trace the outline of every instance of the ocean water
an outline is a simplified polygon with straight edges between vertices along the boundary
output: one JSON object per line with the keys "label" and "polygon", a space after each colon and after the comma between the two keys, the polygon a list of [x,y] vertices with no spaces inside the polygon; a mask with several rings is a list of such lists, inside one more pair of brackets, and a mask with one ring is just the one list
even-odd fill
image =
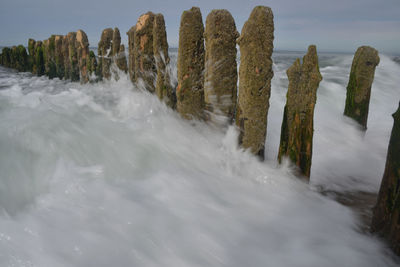
{"label": "ocean water", "polygon": [[[333,192],[340,194],[377,193],[384,168],[388,143],[393,121],[391,115],[397,108],[400,97],[400,65],[384,54],[376,71],[372,92],[367,133],[362,132],[353,121],[342,116],[352,54],[320,54],[320,70],[324,80],[320,84],[315,112],[314,151],[310,185],[293,176],[290,164],[277,165],[276,161],[283,110],[288,82],[285,71],[301,53],[275,52],[274,57],[274,74],[268,120],[266,160],[262,162],[237,146],[238,131],[232,126],[223,130],[199,121],[186,121],[146,91],[131,84],[126,75],[120,74],[121,80],[85,85],[19,73],[0,66],[0,266],[230,266],[363,266],[398,266],[399,262],[382,240],[362,230],[363,221],[354,211],[323,192]],[[173,52],[171,70],[176,73],[176,52]]]}

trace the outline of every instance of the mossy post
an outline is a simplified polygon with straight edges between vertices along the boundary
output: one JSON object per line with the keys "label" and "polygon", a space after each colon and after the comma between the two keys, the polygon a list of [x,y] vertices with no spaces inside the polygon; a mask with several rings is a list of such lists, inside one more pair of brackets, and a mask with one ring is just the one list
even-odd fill
{"label": "mossy post", "polygon": [[239,142],[242,146],[263,159],[265,144],[267,125],[267,119],[271,86],[271,80],[273,76],[272,65],[272,58],[274,34],[274,26],[272,10],[268,7],[262,6],[257,6],[253,10],[249,18],[245,23],[242,29],[241,35],[237,41],[240,47],[240,52],[241,62],[239,70],[239,96],[238,105],[236,113],[236,123],[240,129]]}
{"label": "mossy post", "polygon": [[98,75],[99,74],[101,78],[111,79],[111,74],[110,70],[112,57],[112,47],[113,29],[109,28],[102,30],[101,39],[99,43],[98,44],[99,69],[100,68]]}
{"label": "mossy post", "polygon": [[28,55],[26,49],[23,45],[18,45],[15,50],[16,50],[16,60],[15,69],[16,69],[21,72],[28,71],[29,71],[29,64]]}
{"label": "mossy post", "polygon": [[133,83],[135,80],[135,69],[134,71],[135,65],[134,46],[134,38],[136,25],[130,28],[131,29],[127,32],[128,38],[128,70],[130,79]]}
{"label": "mossy post", "polygon": [[17,46],[12,46],[11,51],[11,66],[10,66],[11,68],[16,69],[18,64],[18,55]]}
{"label": "mossy post", "polygon": [[78,54],[76,47],[76,37],[77,33],[75,32],[71,32],[67,34],[68,46],[68,58],[70,70],[70,74],[69,78],[73,81],[79,81],[80,79],[79,63]]}
{"label": "mossy post", "polygon": [[153,32],[153,44],[154,56],[157,68],[157,77],[155,91],[157,95],[161,100],[165,101],[166,104],[172,108],[175,108],[176,104],[176,98],[175,93],[170,83],[170,77],[168,72],[167,67],[170,61],[168,53],[168,48],[167,35],[166,33],[164,16],[161,14],[156,14],[154,19]]}
{"label": "mossy post", "polygon": [[205,80],[204,85],[205,107],[211,117],[211,120],[215,122],[233,121],[236,108],[237,88],[237,68],[236,57],[237,53],[236,44],[236,40],[239,36],[236,27],[235,22],[228,10],[214,10],[207,16],[204,36],[205,38]]}
{"label": "mossy post", "polygon": [[71,75],[71,68],[69,58],[69,48],[68,39],[67,35],[62,37],[62,56],[64,60],[64,79],[70,79]]}
{"label": "mossy post", "polygon": [[2,60],[3,66],[7,67],[11,67],[11,49],[8,47],[4,47],[2,50]]}
{"label": "mossy post", "polygon": [[400,256],[400,103],[396,112],[392,115],[394,119],[394,124],[392,130],[387,153],[386,164],[376,205],[373,212],[371,231],[373,232],[377,232],[384,236],[389,242],[394,251]]}
{"label": "mossy post", "polygon": [[354,119],[365,129],[367,128],[367,124],[371,89],[374,78],[375,69],[380,60],[378,53],[378,51],[371,47],[367,46],[360,46],[357,50],[354,56],[351,69],[349,80],[347,87],[346,103],[344,113],[344,115]]}
{"label": "mossy post", "polygon": [[184,11],[181,17],[179,33],[179,43],[177,64],[178,72],[178,85],[176,90],[177,104],[177,110],[185,119],[200,118],[204,118],[204,59],[204,27],[200,10],[198,7],[192,7],[190,10]]}
{"label": "mossy post", "polygon": [[36,74],[39,76],[41,76],[45,74],[45,67],[44,54],[44,50],[42,41],[37,41],[35,44],[35,58]]}
{"label": "mossy post", "polygon": [[82,30],[78,30],[76,34],[76,38],[75,47],[76,49],[79,68],[80,74],[80,82],[82,83],[86,83],[88,82],[90,77],[89,76],[88,65],[90,64],[89,59],[89,42],[86,33]]}
{"label": "mossy post", "polygon": [[96,73],[98,64],[97,61],[95,53],[93,51],[89,51],[89,59],[87,67],[89,77]]}
{"label": "mossy post", "polygon": [[36,74],[37,70],[36,72],[35,57],[35,45],[36,41],[34,39],[30,39],[29,38],[28,43],[29,65],[29,70],[34,74]]}
{"label": "mossy post", "polygon": [[60,79],[64,78],[65,71],[65,67],[63,51],[63,42],[64,36],[60,35],[56,35],[54,39],[55,49],[54,55],[56,70],[56,76]]}
{"label": "mossy post", "polygon": [[[112,52],[113,60],[119,70],[121,70],[126,73],[128,69],[127,64],[124,45],[121,45],[121,39],[120,32],[118,28],[114,28],[113,34],[112,45]],[[118,76],[117,73],[115,73],[117,79]]]}
{"label": "mossy post", "polygon": [[309,46],[307,54],[303,58],[303,64],[300,63],[300,59],[297,59],[291,67],[287,70],[287,74],[289,81],[289,85],[287,93],[287,101],[284,110],[278,159],[280,164],[283,157],[287,157],[298,166],[301,174],[308,178],[310,177],[311,164],[312,158],[313,134],[313,123],[314,111],[317,95],[317,91],[319,84],[322,79],[319,69],[317,52],[315,45]]}
{"label": "mossy post", "polygon": [[155,92],[155,87],[154,85],[156,73],[157,72],[156,67],[154,56],[153,45],[153,32],[154,16],[155,16],[152,12],[148,12],[140,16],[138,20],[135,28],[134,41],[134,48],[135,82],[142,81],[147,90],[151,92]]}
{"label": "mossy post", "polygon": [[43,42],[44,48],[45,69],[45,74],[51,79],[57,77],[57,73],[55,59],[55,35],[52,35],[51,37]]}

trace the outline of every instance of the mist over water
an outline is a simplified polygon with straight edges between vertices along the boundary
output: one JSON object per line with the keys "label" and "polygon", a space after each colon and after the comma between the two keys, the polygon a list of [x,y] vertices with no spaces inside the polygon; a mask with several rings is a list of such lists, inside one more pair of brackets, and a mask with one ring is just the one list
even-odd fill
{"label": "mist over water", "polygon": [[[275,53],[267,136],[266,161],[262,162],[237,146],[237,130],[233,127],[219,129],[200,121],[186,121],[159,101],[157,97],[133,86],[126,75],[120,74],[121,80],[85,85],[19,73],[0,67],[0,266],[259,266],[397,266],[390,251],[382,241],[360,230],[360,218],[350,209],[318,192],[328,190],[341,193],[362,191],[374,193],[378,191],[384,168],[387,147],[393,122],[391,115],[396,109],[400,98],[400,65],[383,55],[376,71],[372,92],[367,133],[363,133],[353,121],[343,116],[347,82],[353,55],[335,54],[319,54],[320,68],[323,79],[318,90],[314,127],[314,150],[310,186],[294,176],[290,166],[276,164],[283,110],[288,83],[285,71],[301,53]],[[171,57],[175,65],[175,52]]]}

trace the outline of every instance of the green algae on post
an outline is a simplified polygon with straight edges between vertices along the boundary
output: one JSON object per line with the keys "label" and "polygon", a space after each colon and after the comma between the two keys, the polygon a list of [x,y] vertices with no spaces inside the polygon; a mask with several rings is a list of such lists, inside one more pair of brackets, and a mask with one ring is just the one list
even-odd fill
{"label": "green algae on post", "polygon": [[157,69],[157,77],[156,82],[155,91],[160,100],[164,100],[166,104],[172,108],[175,108],[176,102],[176,97],[172,87],[170,83],[170,79],[167,67],[170,61],[168,50],[167,33],[166,33],[164,17],[162,14],[156,14],[154,19],[153,32],[153,47],[154,57]]}
{"label": "green algae on post", "polygon": [[380,60],[378,53],[378,51],[371,47],[367,46],[363,46],[358,48],[354,56],[351,69],[349,80],[347,87],[346,105],[345,106],[344,115],[354,119],[365,129],[367,128],[367,123],[368,117],[371,88],[374,78],[375,69]]}
{"label": "green algae on post", "polygon": [[393,114],[394,122],[389,143],[386,161],[386,164],[376,205],[374,209],[371,227],[371,232],[378,232],[384,236],[389,242],[394,252],[400,255],[400,102],[397,111]]}
{"label": "green algae on post", "polygon": [[287,70],[287,74],[289,81],[289,85],[287,93],[287,100],[285,108],[281,130],[281,135],[278,159],[281,164],[282,157],[287,157],[295,164],[299,167],[301,174],[309,178],[311,169],[313,137],[313,120],[317,94],[317,89],[322,78],[319,69],[317,52],[315,45],[309,46],[307,54],[303,58],[303,64],[300,63],[300,59],[297,59],[291,67]]}

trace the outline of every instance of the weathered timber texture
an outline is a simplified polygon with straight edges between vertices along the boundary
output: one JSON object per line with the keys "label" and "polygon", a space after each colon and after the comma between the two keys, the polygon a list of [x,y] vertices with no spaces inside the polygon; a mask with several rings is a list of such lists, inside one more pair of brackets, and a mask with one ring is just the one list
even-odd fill
{"label": "weathered timber texture", "polygon": [[378,53],[378,51],[371,47],[367,46],[363,46],[358,48],[353,59],[349,81],[347,87],[346,104],[345,106],[344,115],[354,119],[365,129],[367,128],[367,124],[371,89],[372,84],[376,67],[379,63],[380,59]]}
{"label": "weathered timber texture", "polygon": [[96,73],[97,69],[97,60],[94,52],[93,51],[89,51],[89,59],[87,67],[88,72],[89,76],[89,77]]}
{"label": "weathered timber texture", "polygon": [[[119,70],[121,70],[126,73],[128,69],[127,64],[124,45],[121,45],[121,41],[120,32],[118,28],[114,28],[113,35],[112,48],[112,52],[113,60]],[[118,75],[119,74],[115,73],[115,76],[118,80]]]}
{"label": "weathered timber texture", "polygon": [[29,61],[29,65],[30,71],[34,74],[38,73],[37,72],[36,70],[35,59],[35,45],[36,41],[33,39],[29,39],[28,42],[28,47]]}
{"label": "weathered timber texture", "polygon": [[287,100],[285,108],[281,130],[281,137],[278,158],[280,163],[284,156],[288,158],[299,167],[301,174],[309,178],[310,174],[312,158],[313,132],[313,123],[314,111],[317,95],[317,90],[322,77],[319,71],[318,58],[316,48],[314,45],[309,46],[307,54],[303,58],[303,64],[300,63],[300,59],[297,59],[291,67],[287,70],[287,74],[289,81],[289,85],[287,95]]}
{"label": "weathered timber texture", "polygon": [[98,66],[99,70],[98,74],[100,78],[110,79],[111,78],[111,74],[110,70],[112,59],[112,47],[113,29],[109,28],[102,30],[102,32],[100,41],[98,44],[98,52],[99,62]]}
{"label": "weathered timber texture", "polygon": [[56,77],[58,77],[60,79],[64,78],[65,70],[65,65],[63,51],[63,42],[64,36],[60,35],[55,35],[54,41],[54,45],[55,49],[54,50],[54,57],[56,69]]}
{"label": "weathered timber texture", "polygon": [[394,124],[392,130],[388,149],[385,169],[378,197],[377,203],[374,209],[373,214],[371,229],[372,232],[378,232],[388,240],[395,253],[400,254],[400,103],[396,112],[392,115],[394,119]]}
{"label": "weathered timber texture", "polygon": [[115,55],[115,62],[118,68],[124,72],[126,73],[128,72],[127,59],[126,61],[125,47],[122,43],[120,46],[119,52]]}
{"label": "weathered timber texture", "polygon": [[76,37],[77,33],[75,32],[71,32],[67,34],[67,38],[68,56],[68,63],[69,79],[72,81],[80,81],[79,62],[78,55],[76,47]]}
{"label": "weathered timber texture", "polygon": [[226,120],[232,122],[236,108],[237,94],[237,67],[236,58],[237,54],[236,43],[236,39],[239,37],[233,17],[227,10],[214,10],[207,16],[204,36],[205,38],[205,80],[204,85],[205,107],[209,114],[212,121],[224,123]]}
{"label": "weathered timber texture", "polygon": [[167,35],[166,33],[164,16],[161,14],[156,14],[154,18],[153,33],[153,49],[154,57],[157,69],[157,77],[156,82],[155,91],[157,95],[161,100],[165,101],[166,104],[172,108],[175,108],[176,104],[176,98],[175,93],[170,83],[170,78],[169,73],[167,69],[170,59],[168,53],[168,48]]}
{"label": "weathered timber texture", "polygon": [[53,35],[48,39],[44,41],[43,40],[44,50],[45,70],[45,75],[52,79],[56,77],[57,77],[57,70],[55,60],[55,35]]}
{"label": "weathered timber texture", "polygon": [[204,29],[201,13],[199,7],[192,7],[190,10],[184,11],[181,17],[179,35],[179,43],[177,64],[178,70],[178,85],[176,90],[177,102],[177,110],[185,119],[198,118],[204,118],[204,62],[205,58],[204,53],[204,37],[203,39]]}
{"label": "weathered timber texture", "polygon": [[41,76],[45,74],[45,70],[44,53],[43,45],[42,41],[37,41],[35,44],[35,49],[34,47],[35,53],[35,60],[34,58],[36,69],[36,74],[39,76]]}
{"label": "weathered timber texture", "polygon": [[239,142],[244,148],[248,148],[253,153],[259,156],[263,159],[265,144],[270,93],[271,89],[271,80],[273,76],[271,55],[273,51],[274,27],[272,10],[268,7],[262,6],[257,6],[253,10],[249,18],[245,23],[242,29],[241,35],[237,41],[240,47],[240,52],[241,62],[239,70],[239,95],[238,106],[236,114],[236,122],[240,129]]}
{"label": "weathered timber texture", "polygon": [[134,46],[134,38],[136,25],[130,28],[131,29],[127,32],[128,38],[128,70],[130,79],[133,83],[135,80],[135,65]]}
{"label": "weathered timber texture", "polygon": [[89,57],[89,44],[88,39],[86,33],[82,30],[78,30],[76,34],[76,40],[75,44],[78,62],[80,74],[80,82],[82,83],[86,83],[90,80],[90,75],[88,69],[88,65],[90,64]]}
{"label": "weathered timber texture", "polygon": [[156,66],[153,49],[153,31],[154,19],[155,15],[151,12],[147,12],[147,13],[140,16],[135,27],[134,38],[134,60],[135,80],[136,82],[141,81],[143,82],[146,89],[151,92],[155,92],[155,86]]}

